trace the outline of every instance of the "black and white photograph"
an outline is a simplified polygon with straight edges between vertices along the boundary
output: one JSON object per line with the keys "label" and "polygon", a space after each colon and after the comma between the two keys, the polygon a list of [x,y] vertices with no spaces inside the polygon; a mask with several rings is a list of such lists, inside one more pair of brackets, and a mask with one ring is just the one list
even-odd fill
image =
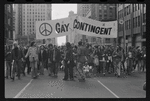
{"label": "black and white photograph", "polygon": [[16,3],[12,4],[5,4],[4,7],[4,59],[4,94],[5,98],[146,98],[146,4],[142,3],[129,3],[119,4],[87,3],[89,4],[79,3],[39,3],[19,4]]}

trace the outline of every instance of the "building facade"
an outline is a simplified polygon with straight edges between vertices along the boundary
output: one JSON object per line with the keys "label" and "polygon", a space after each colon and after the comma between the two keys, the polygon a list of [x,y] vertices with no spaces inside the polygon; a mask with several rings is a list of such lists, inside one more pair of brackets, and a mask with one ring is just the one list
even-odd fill
{"label": "building facade", "polygon": [[[84,17],[86,17],[88,13],[91,9],[91,4],[77,4],[77,15]],[[88,39],[88,36],[80,34],[76,34],[75,39],[75,43],[79,42],[80,41],[84,42],[88,41],[87,37]]]}
{"label": "building facade", "polygon": [[14,17],[17,19],[15,23],[15,31],[17,35],[17,39],[24,40],[22,39],[30,41],[34,40],[36,35],[35,22],[38,21],[51,20],[51,4],[15,4],[14,7],[16,16]]}
{"label": "building facade", "polygon": [[[117,20],[117,9],[116,11],[117,7],[116,9],[117,5],[115,4],[78,4],[78,5],[77,9],[78,8],[77,12],[78,10],[77,14],[80,16],[91,18],[91,19],[99,21],[105,21],[105,22],[109,21],[113,21]],[[106,39],[98,37],[94,37],[82,35],[82,41],[85,41],[92,44],[107,45],[112,45],[116,44],[116,39],[104,38]]]}
{"label": "building facade", "polygon": [[[136,46],[134,47],[140,46],[141,49],[142,46],[146,46],[146,4],[119,4],[118,3],[117,8],[118,21],[123,20],[123,24],[118,23],[118,42],[123,48],[124,46],[125,44],[127,49],[128,46]],[[125,42],[124,40],[126,40],[126,44]]]}
{"label": "building facade", "polygon": [[5,16],[4,21],[5,19],[4,23],[5,27],[4,25],[5,30],[4,34],[5,38],[5,44],[7,42],[8,44],[10,40],[11,42],[13,39],[13,5],[11,4],[5,4],[4,8],[5,7],[4,11],[5,10],[4,18]]}
{"label": "building facade", "polygon": [[[115,4],[92,4],[91,7],[91,17],[90,17],[91,19],[105,22],[109,21],[113,21],[117,20],[117,5]],[[112,38],[101,38],[91,37],[91,42],[94,43],[92,42],[97,42],[98,44],[105,45],[115,45],[116,43],[116,39]]]}

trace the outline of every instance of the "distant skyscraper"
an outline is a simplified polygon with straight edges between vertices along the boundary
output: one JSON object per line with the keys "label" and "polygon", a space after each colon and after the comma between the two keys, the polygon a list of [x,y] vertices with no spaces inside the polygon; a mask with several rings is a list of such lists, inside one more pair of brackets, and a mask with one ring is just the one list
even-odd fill
{"label": "distant skyscraper", "polygon": [[5,6],[5,12],[4,16],[5,24],[4,23],[5,27],[4,25],[5,30],[5,34],[4,32],[5,38],[6,38],[10,40],[13,40],[13,5],[11,4],[5,4],[4,8]]}
{"label": "distant skyscraper", "polygon": [[[51,4],[14,4],[15,20],[16,18],[15,25],[15,31],[17,35],[17,38],[21,40],[22,42],[23,38],[25,40],[27,40],[27,36],[28,38],[29,39],[34,39],[35,37],[36,30],[35,29],[35,22],[38,21],[51,20]],[[29,37],[30,35],[30,38]]]}
{"label": "distant skyscraper", "polygon": [[[77,4],[77,15],[84,17],[86,17],[91,8],[91,4]],[[76,40],[80,41],[84,41],[85,43],[86,39],[86,35],[77,34],[75,40],[78,41]]]}

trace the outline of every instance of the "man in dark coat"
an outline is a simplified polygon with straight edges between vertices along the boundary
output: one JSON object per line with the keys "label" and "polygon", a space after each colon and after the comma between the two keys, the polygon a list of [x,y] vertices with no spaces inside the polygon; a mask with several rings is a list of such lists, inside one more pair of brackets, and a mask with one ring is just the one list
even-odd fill
{"label": "man in dark coat", "polygon": [[54,45],[50,44],[48,46],[49,50],[48,48],[48,75],[51,76],[52,75],[53,63],[53,46]]}
{"label": "man in dark coat", "polygon": [[5,54],[6,68],[6,78],[9,79],[7,78],[11,77],[11,63],[12,61],[11,50],[7,45],[5,50]]}
{"label": "man in dark coat", "polygon": [[53,51],[53,59],[52,64],[53,62],[53,67],[52,71],[55,77],[57,77],[58,67],[58,63],[57,65],[58,61],[58,56],[59,58],[58,54],[59,56],[58,48],[57,50],[56,46],[54,46]]}
{"label": "man in dark coat", "polygon": [[[18,46],[17,42],[14,42],[14,49],[12,51],[12,59],[14,62],[13,66],[14,64],[14,68],[16,68],[18,79],[20,80],[21,64],[21,63],[23,60],[23,55],[21,51]],[[15,76],[15,72],[13,69],[12,76],[12,80],[14,81]],[[21,60],[22,60],[22,61],[21,62]]]}
{"label": "man in dark coat", "polygon": [[64,58],[65,62],[65,67],[64,71],[65,73],[63,81],[64,80],[68,80],[68,75],[69,73],[70,80],[74,80],[73,75],[73,61],[74,63],[73,58],[73,50],[71,49],[71,45],[68,41],[66,44],[66,48],[67,48],[65,52],[65,60]]}
{"label": "man in dark coat", "polygon": [[25,74],[25,68],[27,64],[27,75],[28,73],[28,76],[31,71],[30,63],[29,59],[29,55],[26,59],[25,57],[26,53],[27,55],[28,47],[25,47],[23,53],[24,58],[25,62],[24,60],[23,71],[24,76]]}
{"label": "man in dark coat", "polygon": [[43,45],[39,48],[41,48],[39,55],[40,69],[40,74],[43,75],[44,75],[44,69],[46,62],[47,57],[46,50],[44,50],[44,46]]}

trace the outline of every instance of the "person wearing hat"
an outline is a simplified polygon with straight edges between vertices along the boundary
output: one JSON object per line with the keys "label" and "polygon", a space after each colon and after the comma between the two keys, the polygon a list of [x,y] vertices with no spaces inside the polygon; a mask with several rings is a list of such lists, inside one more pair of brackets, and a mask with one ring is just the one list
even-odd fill
{"label": "person wearing hat", "polygon": [[23,62],[23,55],[21,51],[18,46],[18,43],[15,41],[13,44],[14,47],[12,51],[12,58],[13,62],[12,63],[14,64],[12,64],[14,68],[13,69],[11,75],[12,73],[12,81],[14,81],[15,77],[15,73],[14,69],[16,68],[18,79],[20,80],[21,64],[21,59]]}
{"label": "person wearing hat", "polygon": [[65,67],[64,71],[65,73],[63,81],[64,80],[68,80],[68,75],[69,73],[70,80],[74,80],[73,75],[73,50],[71,49],[71,45],[68,41],[66,44],[66,49],[64,58],[65,62]]}

